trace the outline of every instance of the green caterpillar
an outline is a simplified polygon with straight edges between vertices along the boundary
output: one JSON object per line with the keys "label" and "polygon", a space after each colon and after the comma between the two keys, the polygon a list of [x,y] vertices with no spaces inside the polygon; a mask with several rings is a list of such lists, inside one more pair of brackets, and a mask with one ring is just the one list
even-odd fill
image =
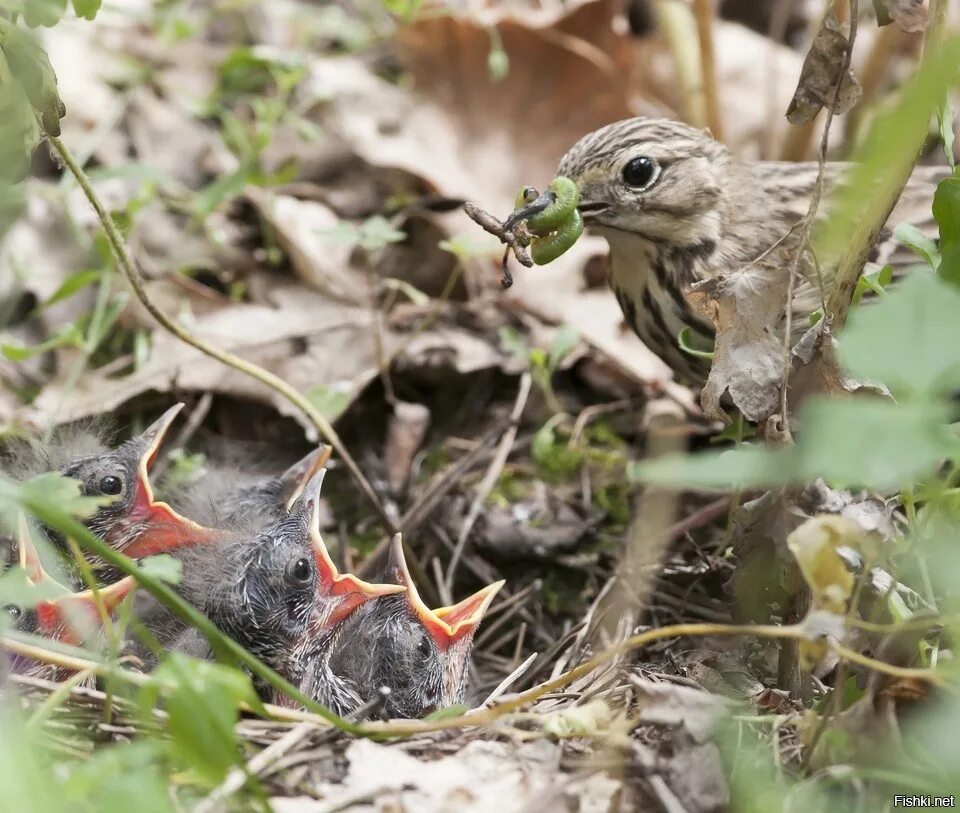
{"label": "green caterpillar", "polygon": [[582,234],[584,227],[582,216],[578,210],[579,192],[574,182],[563,176],[554,179],[550,184],[548,193],[541,195],[534,187],[525,187],[520,190],[515,201],[515,210],[505,225],[525,221],[527,229],[531,235],[531,257],[536,265],[545,265],[556,259],[568,250]]}

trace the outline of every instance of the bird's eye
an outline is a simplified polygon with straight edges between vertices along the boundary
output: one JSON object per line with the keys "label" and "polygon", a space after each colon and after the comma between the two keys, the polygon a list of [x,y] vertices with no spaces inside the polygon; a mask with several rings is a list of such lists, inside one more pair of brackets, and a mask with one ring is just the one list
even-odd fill
{"label": "bird's eye", "polygon": [[306,557],[301,557],[291,561],[287,568],[287,578],[290,583],[300,587],[309,584],[312,573],[310,562]]}
{"label": "bird's eye", "polygon": [[99,483],[99,489],[102,494],[113,496],[119,495],[123,489],[123,482],[120,477],[109,475],[102,478]]}
{"label": "bird's eye", "polygon": [[431,649],[430,642],[426,635],[422,635],[417,646],[417,651],[421,658],[426,659],[431,655]]}
{"label": "bird's eye", "polygon": [[644,190],[653,185],[659,176],[660,172],[660,165],[653,159],[645,155],[631,159],[624,167],[622,173],[623,180],[629,186]]}
{"label": "bird's eye", "polygon": [[23,614],[23,610],[19,606],[12,604],[8,604],[2,608],[11,618],[15,622],[21,618]]}

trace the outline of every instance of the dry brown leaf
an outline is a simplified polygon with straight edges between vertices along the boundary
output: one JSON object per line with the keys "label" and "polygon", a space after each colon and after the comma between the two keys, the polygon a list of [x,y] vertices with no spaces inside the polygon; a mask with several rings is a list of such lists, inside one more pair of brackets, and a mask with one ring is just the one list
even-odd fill
{"label": "dry brown leaf", "polygon": [[[337,395],[337,417],[378,374],[381,359],[376,340],[377,321],[369,309],[344,305],[303,287],[283,283],[270,289],[271,305],[234,304],[201,314],[188,325],[195,335],[254,362],[276,374],[302,393],[318,390]],[[147,391],[211,392],[273,405],[281,413],[301,422],[311,440],[316,440],[314,427],[283,397],[252,378],[206,356],[162,330],[154,330],[149,360],[133,374],[118,378],[91,371],[72,386],[61,380],[48,385],[29,411],[28,417],[42,424],[66,422],[112,410],[128,400]],[[438,367],[462,375],[496,367],[510,371],[515,361],[467,330],[441,324],[410,336],[383,326],[380,338],[385,361],[403,348],[396,361],[398,368]]]}
{"label": "dry brown leaf", "polygon": [[790,534],[787,543],[811,592],[812,608],[839,614],[845,613],[856,580],[844,560],[838,553],[838,547],[848,547],[859,551],[865,538],[858,524],[851,520],[835,516],[825,515],[810,519]]}
{"label": "dry brown leaf", "polygon": [[[599,126],[632,114],[628,101],[633,64],[626,27],[615,22],[622,19],[622,5],[614,0],[589,0],[562,9],[484,12],[474,17],[445,15],[422,19],[399,31],[396,40],[402,65],[412,74],[416,93],[450,120],[460,141],[459,166],[471,177],[465,191],[484,206],[510,206],[515,190],[526,182],[543,184],[550,179],[561,156],[582,135]],[[495,24],[510,70],[502,81],[492,77],[488,65],[491,26]]]}
{"label": "dry brown leaf", "polygon": [[370,301],[370,288],[362,271],[351,264],[352,245],[334,237],[331,232],[340,222],[340,218],[328,207],[318,202],[304,201],[256,188],[249,188],[246,195],[273,230],[277,243],[287,256],[297,276],[313,288],[334,299],[354,305]]}
{"label": "dry brown leaf", "polygon": [[733,403],[749,421],[762,422],[777,411],[783,368],[783,345],[775,330],[785,306],[788,269],[764,265],[748,267],[724,276],[712,278],[694,286],[687,296],[695,309],[714,324],[716,334],[714,356],[708,379],[701,393],[701,404],[707,416],[720,420],[726,419],[721,400],[727,392]]}
{"label": "dry brown leaf", "polygon": [[718,722],[737,707],[733,702],[721,696],[686,686],[634,678],[631,680],[639,699],[637,718],[641,724],[652,724],[673,727],[683,726],[696,743],[708,742]]}
{"label": "dry brown leaf", "polygon": [[[839,73],[849,48],[848,33],[844,25],[840,25],[832,9],[824,18],[803,64],[797,88],[787,110],[787,118],[791,124],[798,125],[805,124],[814,118],[821,108],[830,106],[835,114],[843,114],[854,106],[863,93],[859,82],[848,67],[842,78]],[[833,105],[838,81],[841,87]]]}
{"label": "dry brown leaf", "polygon": [[929,0],[874,0],[874,6],[877,16],[879,25],[883,26],[895,21],[904,31],[913,33],[923,31],[928,27],[930,21],[929,12]]}
{"label": "dry brown leaf", "polygon": [[402,401],[396,401],[388,426],[387,437],[384,445],[383,460],[391,493],[398,496],[404,493],[409,479],[414,458],[420,450],[430,424],[431,415],[429,409],[422,404]]}

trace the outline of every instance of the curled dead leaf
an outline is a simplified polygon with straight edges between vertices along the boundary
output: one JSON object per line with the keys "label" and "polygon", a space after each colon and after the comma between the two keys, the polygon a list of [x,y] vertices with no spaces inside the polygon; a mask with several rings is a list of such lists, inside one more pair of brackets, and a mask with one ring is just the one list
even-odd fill
{"label": "curled dead leaf", "polygon": [[[839,115],[849,111],[863,95],[861,85],[850,69],[846,56],[850,46],[846,29],[831,11],[824,17],[819,30],[804,61],[797,88],[787,110],[787,118],[791,124],[800,125],[811,121],[823,107],[832,107],[834,113]],[[846,63],[844,74],[840,73]],[[839,93],[835,90],[840,83]]]}
{"label": "curled dead leaf", "polygon": [[803,576],[811,591],[813,608],[840,614],[845,612],[856,580],[838,552],[839,547],[848,547],[858,551],[863,547],[864,534],[858,524],[852,520],[837,516],[825,515],[809,519],[788,536],[787,545],[794,556]]}
{"label": "curled dead leaf", "polygon": [[928,27],[930,20],[929,0],[874,0],[873,4],[877,15],[878,25],[883,26],[896,22],[904,31],[913,33],[923,31]]}
{"label": "curled dead leaf", "polygon": [[773,328],[779,321],[785,305],[787,285],[785,267],[752,266],[721,277],[709,279],[694,286],[687,297],[695,309],[714,324],[716,334],[713,363],[706,383],[701,394],[701,404],[707,416],[720,420],[726,420],[720,400],[727,392],[735,405],[749,421],[763,422],[777,410],[783,367],[782,339],[778,338]]}

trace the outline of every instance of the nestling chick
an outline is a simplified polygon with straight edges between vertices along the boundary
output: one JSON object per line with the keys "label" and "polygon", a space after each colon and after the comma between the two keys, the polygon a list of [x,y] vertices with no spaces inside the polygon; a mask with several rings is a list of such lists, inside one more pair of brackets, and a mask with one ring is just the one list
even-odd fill
{"label": "nestling chick", "polygon": [[[172,554],[182,562],[182,578],[176,590],[189,602],[208,617],[225,633],[273,668],[289,675],[289,664],[295,645],[302,637],[312,617],[318,577],[309,535],[309,529],[319,496],[320,477],[310,483],[289,513],[261,530],[255,522],[252,529],[233,528],[220,531],[220,537],[207,544],[180,548]],[[155,606],[141,616],[163,645],[188,649],[193,655],[205,655],[202,644],[197,651],[198,637]]]}
{"label": "nestling chick", "polygon": [[165,496],[187,515],[211,527],[251,527],[259,523],[264,527],[285,515],[314,475],[323,469],[330,457],[332,447],[321,445],[296,462],[280,474],[272,475],[244,484],[244,473],[241,467],[223,464],[208,466],[203,477],[187,486],[175,489]]}
{"label": "nestling chick", "polygon": [[355,613],[346,623],[330,662],[332,672],[356,686],[365,702],[372,702],[382,686],[391,689],[384,710],[389,717],[419,718],[437,709],[463,702],[466,692],[467,670],[475,632],[494,597],[505,582],[499,581],[452,606],[431,610],[423,603],[409,573],[403,550],[401,535],[397,533],[392,544],[383,581],[406,586],[405,593],[383,597]]}
{"label": "nestling chick", "polygon": [[[2,608],[17,631],[39,635],[72,645],[80,645],[96,640],[102,630],[97,601],[107,614],[112,615],[119,605],[136,587],[135,581],[131,576],[98,590],[96,597],[92,590],[75,593],[62,586],[47,573],[31,536],[31,530],[22,514],[19,519],[16,543],[18,554],[18,568],[23,572],[27,585],[36,592],[36,600],[7,604]],[[64,678],[70,672],[56,666],[15,654],[11,660],[11,670],[16,673],[56,680]],[[49,597],[51,593],[60,594],[53,598]]]}
{"label": "nestling chick", "polygon": [[[302,692],[339,715],[346,715],[358,709],[363,703],[360,693],[347,677],[335,673],[330,665],[331,654],[340,643],[345,623],[359,608],[382,597],[405,592],[406,588],[399,584],[377,584],[365,582],[350,574],[340,574],[332,560],[320,533],[319,510],[314,510],[310,526],[310,536],[318,578],[318,582],[313,614],[306,633],[298,646],[294,657],[295,673],[299,678],[299,687]],[[318,490],[324,474],[322,470],[316,477]],[[285,697],[276,697],[276,702],[285,703]],[[311,491],[314,487],[312,481],[307,487]]]}
{"label": "nestling chick", "polygon": [[[133,558],[139,558],[212,538],[212,532],[179,514],[168,505],[155,499],[148,475],[166,433],[183,404],[178,404],[168,410],[142,433],[112,449],[106,449],[97,437],[87,434],[44,445],[36,443],[14,449],[6,467],[17,480],[45,472],[55,471],[79,481],[83,495],[114,498],[85,520],[86,526],[109,545]],[[115,581],[117,575],[100,558],[86,551],[85,558],[105,581]],[[65,548],[65,542],[59,534],[51,531],[47,534],[55,544]]]}

